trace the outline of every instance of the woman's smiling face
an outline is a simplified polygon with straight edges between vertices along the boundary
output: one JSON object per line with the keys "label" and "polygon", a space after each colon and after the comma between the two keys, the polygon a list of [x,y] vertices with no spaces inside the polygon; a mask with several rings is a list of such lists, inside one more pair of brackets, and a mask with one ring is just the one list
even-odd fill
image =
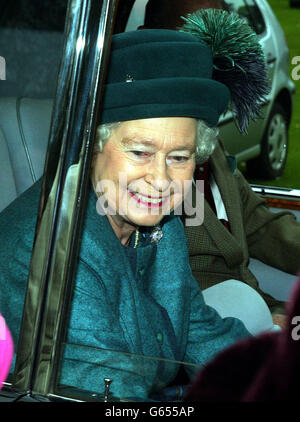
{"label": "woman's smiling face", "polygon": [[94,160],[92,170],[92,180],[94,188],[100,198],[105,198],[108,217],[113,226],[132,226],[133,231],[137,226],[152,226],[158,224],[164,215],[168,214],[178,206],[183,200],[187,186],[190,186],[195,166],[196,126],[196,120],[192,118],[180,117],[166,117],[127,121],[118,126],[104,145],[102,152],[98,153]]}

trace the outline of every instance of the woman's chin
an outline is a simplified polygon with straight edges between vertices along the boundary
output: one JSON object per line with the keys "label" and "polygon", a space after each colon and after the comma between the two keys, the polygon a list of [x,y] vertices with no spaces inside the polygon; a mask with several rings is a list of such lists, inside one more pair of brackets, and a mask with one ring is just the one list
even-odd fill
{"label": "woman's chin", "polygon": [[149,209],[138,208],[133,210],[128,210],[127,217],[127,219],[135,224],[135,225],[140,226],[154,226],[160,223],[160,222],[163,218],[165,215],[170,213],[169,208],[168,210],[158,209],[153,210]]}
{"label": "woman's chin", "polygon": [[[160,223],[164,216],[170,215],[174,208],[174,203],[170,204],[165,204],[165,206],[158,207],[144,206],[143,205],[137,206],[130,206],[127,208],[126,219],[133,222],[136,226],[154,226]],[[175,204],[177,205],[177,200]]]}
{"label": "woman's chin", "polygon": [[161,220],[163,219],[164,215],[155,216],[151,215],[128,215],[128,218],[134,225],[139,226],[143,226],[147,227],[154,226],[160,223]]}

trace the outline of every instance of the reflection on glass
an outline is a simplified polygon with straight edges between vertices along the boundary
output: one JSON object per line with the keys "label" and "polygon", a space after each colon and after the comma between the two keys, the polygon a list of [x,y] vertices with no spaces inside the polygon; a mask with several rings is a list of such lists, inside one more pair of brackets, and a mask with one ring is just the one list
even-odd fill
{"label": "reflection on glass", "polygon": [[199,365],[152,356],[146,356],[85,346],[77,344],[67,344],[65,346],[65,359],[56,385],[55,394],[90,401],[139,401],[144,400],[167,401],[176,401],[181,400],[188,385],[189,380],[203,365]]}
{"label": "reflection on glass", "polygon": [[[4,210],[0,215],[0,308],[12,333],[14,344],[14,352],[16,355],[19,337],[26,291],[29,266],[31,257],[31,250],[33,245],[34,231],[37,213],[38,200],[41,186],[38,181],[30,190],[26,192]],[[13,371],[15,363],[15,355],[11,369]]]}
{"label": "reflection on glass", "polygon": [[[58,380],[60,384],[98,393],[103,393],[103,379],[114,379],[111,388],[112,395],[118,397],[145,399],[167,387],[176,377],[179,367],[179,362],[184,361],[195,364],[188,367],[188,375],[201,364],[207,362],[219,351],[248,333],[239,320],[232,318],[221,319],[214,309],[204,304],[203,297],[196,280],[192,276],[185,254],[178,252],[179,247],[184,252],[184,235],[181,224],[176,216],[165,216],[161,223],[163,237],[151,243],[153,228],[140,226],[140,241],[136,244],[136,232],[132,232],[128,246],[123,245],[115,234],[107,216],[98,214],[96,194],[91,186],[85,215],[77,268],[69,316],[63,320],[66,333],[64,349],[60,355],[60,371]],[[55,300],[54,305],[60,302]]]}
{"label": "reflection on glass", "polygon": [[45,0],[41,2],[37,0],[16,0],[8,3],[1,2],[0,29],[0,46],[1,56],[6,58],[7,67],[6,82],[0,84],[0,97],[14,97],[23,96],[31,98],[50,98],[54,96],[59,62],[62,50],[64,23],[67,4],[67,0]]}
{"label": "reflection on glass", "polygon": [[[0,28],[0,51],[6,62],[6,80],[0,82],[0,257],[0,311],[5,317],[13,335],[15,356],[17,351],[23,310],[27,285],[27,281],[36,222],[41,184],[39,180],[43,173],[52,107],[52,100],[55,92],[58,68],[62,50],[64,24],[67,0],[46,1],[28,0],[16,0],[9,3],[1,3]],[[10,373],[14,371],[16,355]],[[8,382],[12,381],[10,376]]]}

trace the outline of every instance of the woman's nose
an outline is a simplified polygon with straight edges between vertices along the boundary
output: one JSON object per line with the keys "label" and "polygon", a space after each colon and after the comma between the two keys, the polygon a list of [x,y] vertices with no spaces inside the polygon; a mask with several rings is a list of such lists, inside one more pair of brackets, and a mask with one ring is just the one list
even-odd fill
{"label": "woman's nose", "polygon": [[160,192],[163,192],[168,189],[171,180],[169,175],[168,173],[168,169],[165,158],[157,158],[149,165],[147,169],[147,173],[145,177],[146,182],[150,184],[156,190]]}

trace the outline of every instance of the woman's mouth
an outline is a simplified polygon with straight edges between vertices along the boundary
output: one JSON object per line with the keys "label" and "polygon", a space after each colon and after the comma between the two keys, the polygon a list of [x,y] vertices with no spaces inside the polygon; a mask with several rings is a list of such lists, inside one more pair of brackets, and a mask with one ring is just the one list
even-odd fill
{"label": "woman's mouth", "polygon": [[154,197],[140,194],[140,193],[129,191],[129,195],[134,199],[135,199],[138,204],[149,207],[160,207],[166,203],[169,198],[169,196],[161,197]]}

